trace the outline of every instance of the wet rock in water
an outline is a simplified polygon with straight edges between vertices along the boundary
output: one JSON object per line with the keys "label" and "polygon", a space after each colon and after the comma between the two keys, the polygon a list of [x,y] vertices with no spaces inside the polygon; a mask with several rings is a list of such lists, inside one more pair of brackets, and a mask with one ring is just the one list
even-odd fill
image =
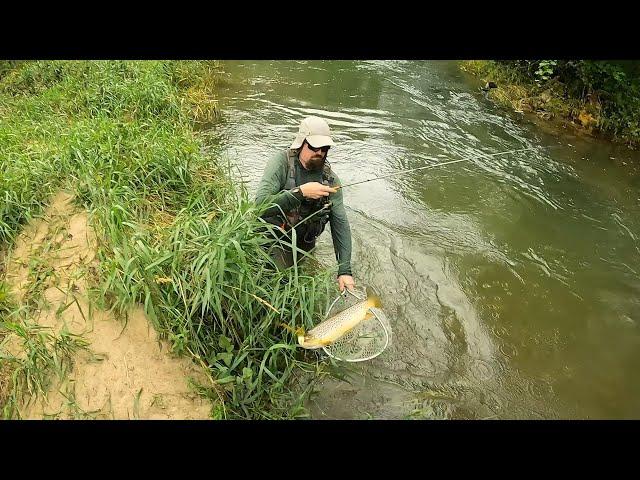
{"label": "wet rock in water", "polygon": [[484,86],[479,88],[484,92],[484,97],[487,98],[488,98],[488,94],[491,89],[497,88],[497,84],[496,83],[492,81],[487,81]]}
{"label": "wet rock in water", "polygon": [[536,111],[537,116],[545,120],[548,120],[552,118],[553,116],[554,115],[550,112],[543,110],[540,110]]}
{"label": "wet rock in water", "polygon": [[496,83],[492,81],[489,81],[485,83],[485,85],[480,89],[482,90],[486,92],[487,92],[491,89],[497,88],[497,84]]}

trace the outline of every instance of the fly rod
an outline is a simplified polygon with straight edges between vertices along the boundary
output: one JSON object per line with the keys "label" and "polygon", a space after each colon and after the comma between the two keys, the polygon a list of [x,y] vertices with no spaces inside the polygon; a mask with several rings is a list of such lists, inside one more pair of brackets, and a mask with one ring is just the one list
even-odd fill
{"label": "fly rod", "polygon": [[426,166],[409,169],[396,172],[383,176],[361,181],[356,182],[344,185],[333,187],[339,189],[372,181],[386,178],[397,175],[419,170],[437,167],[469,160],[477,156],[481,156],[488,157],[506,154],[531,150],[538,147],[528,147],[530,148],[519,149],[489,154],[481,153],[475,156],[446,162],[435,164],[431,164]]}

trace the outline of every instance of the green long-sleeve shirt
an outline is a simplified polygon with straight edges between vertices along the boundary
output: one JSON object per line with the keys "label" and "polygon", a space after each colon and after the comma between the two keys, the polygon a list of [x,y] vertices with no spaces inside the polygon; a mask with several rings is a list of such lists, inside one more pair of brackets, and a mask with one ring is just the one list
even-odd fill
{"label": "green long-sleeve shirt", "polygon": [[[294,194],[285,189],[288,172],[288,163],[286,151],[281,151],[273,156],[266,165],[264,173],[258,187],[255,199],[256,204],[267,202],[278,205],[284,212],[288,212],[302,204]],[[334,249],[338,265],[338,275],[346,274],[351,275],[351,257],[352,245],[350,228],[343,201],[343,196],[341,188],[336,193],[330,194],[329,198],[332,203],[329,220]],[[314,170],[306,170],[296,157],[296,186],[311,182],[317,182],[322,183],[322,169]],[[275,206],[267,210],[265,216],[280,213],[279,208]],[[339,180],[334,171],[335,184],[340,184]]]}

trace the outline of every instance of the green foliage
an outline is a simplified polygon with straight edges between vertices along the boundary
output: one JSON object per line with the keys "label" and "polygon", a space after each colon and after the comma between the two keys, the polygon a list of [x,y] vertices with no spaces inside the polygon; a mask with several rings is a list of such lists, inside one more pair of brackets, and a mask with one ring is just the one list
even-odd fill
{"label": "green foliage", "polygon": [[333,274],[319,266],[276,271],[266,251],[271,244],[269,227],[259,220],[259,211],[248,201],[246,192],[234,185],[218,159],[206,157],[193,129],[198,120],[210,121],[213,103],[203,111],[201,100],[209,99],[215,85],[215,65],[210,62],[115,62],[28,62],[10,71],[0,82],[0,196],[5,200],[0,206],[0,244],[10,245],[27,220],[38,213],[52,193],[63,187],[71,190],[88,210],[99,241],[101,303],[124,316],[130,307],[141,302],[153,324],[176,352],[190,356],[210,374],[209,384],[197,386],[199,392],[217,402],[216,415],[226,418],[285,418],[301,415],[297,377],[302,371],[317,372],[312,363],[300,357],[294,336],[281,325],[310,326],[324,305]]}
{"label": "green foliage", "polygon": [[536,81],[541,82],[545,82],[551,78],[554,72],[554,70],[558,62],[554,60],[543,60],[538,63],[538,68],[535,73],[536,77],[537,77]]}
{"label": "green foliage", "polygon": [[578,101],[588,111],[597,116],[597,128],[605,134],[634,143],[640,142],[640,61],[561,60],[508,60],[494,62],[498,72],[509,82],[531,86],[531,93],[534,95],[545,89],[561,87],[561,96],[568,102]]}
{"label": "green foliage", "polygon": [[3,281],[0,280],[0,320],[1,320],[12,311],[8,285]]}
{"label": "green foliage", "polygon": [[18,61],[4,60],[0,60],[0,79],[8,73],[14,69],[17,68],[20,62]]}
{"label": "green foliage", "polygon": [[[20,418],[20,406],[22,399],[33,400],[36,396],[45,394],[52,382],[53,376],[63,381],[73,363],[73,356],[77,350],[87,348],[88,344],[82,337],[69,333],[65,328],[56,335],[45,328],[31,323],[19,312],[15,312],[12,319],[0,319],[0,334],[5,338],[0,344],[0,365],[9,371],[11,388],[0,406],[0,417],[5,418]],[[14,337],[20,341],[24,355],[14,355],[6,347],[6,343]]]}

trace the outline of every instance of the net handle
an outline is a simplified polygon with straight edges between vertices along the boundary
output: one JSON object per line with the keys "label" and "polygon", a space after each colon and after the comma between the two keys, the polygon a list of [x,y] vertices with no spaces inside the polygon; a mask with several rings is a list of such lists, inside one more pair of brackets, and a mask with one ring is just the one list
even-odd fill
{"label": "net handle", "polygon": [[344,292],[339,294],[327,310],[325,314],[325,320],[330,312],[337,301],[344,296],[346,298],[347,294],[351,294],[353,296],[357,299],[361,301],[365,300],[366,296],[365,297],[361,297],[356,294],[347,288],[345,288]]}

